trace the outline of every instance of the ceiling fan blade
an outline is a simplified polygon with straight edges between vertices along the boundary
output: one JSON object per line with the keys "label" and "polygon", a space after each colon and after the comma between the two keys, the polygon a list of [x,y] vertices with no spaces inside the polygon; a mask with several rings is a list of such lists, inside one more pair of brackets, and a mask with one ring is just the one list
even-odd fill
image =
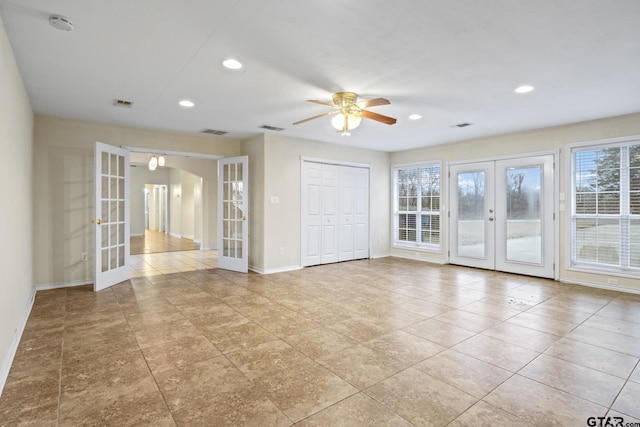
{"label": "ceiling fan blade", "polygon": [[321,114],[308,118],[298,121],[292,124],[295,125],[301,124],[318,118],[319,118],[334,114],[338,112],[338,110],[333,110],[335,111],[331,111]]}
{"label": "ceiling fan blade", "polygon": [[373,99],[365,100],[357,102],[357,105],[361,108],[365,108],[382,105],[386,105],[390,104],[390,101],[384,98],[377,98]]}
{"label": "ceiling fan blade", "polygon": [[336,106],[332,103],[324,101],[316,100],[307,100],[307,102],[309,102],[314,103],[331,107],[335,107]]}
{"label": "ceiling fan blade", "polygon": [[370,119],[387,124],[388,125],[392,125],[396,123],[397,121],[396,119],[391,117],[375,113],[370,111],[364,110],[362,110],[362,116],[368,119]]}

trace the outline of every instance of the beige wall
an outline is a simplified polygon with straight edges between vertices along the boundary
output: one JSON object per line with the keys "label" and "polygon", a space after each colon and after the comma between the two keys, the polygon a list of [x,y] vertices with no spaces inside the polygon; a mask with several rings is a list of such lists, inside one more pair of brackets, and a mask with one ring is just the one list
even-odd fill
{"label": "beige wall", "polygon": [[[263,164],[257,168],[257,173],[264,175],[250,178],[252,184],[250,188],[259,193],[251,195],[254,205],[254,220],[262,224],[262,235],[255,236],[250,247],[258,246],[258,251],[263,252],[261,258],[251,257],[252,265],[260,271],[268,272],[301,266],[301,224],[300,220],[301,204],[301,157],[319,158],[327,160],[371,164],[371,210],[370,214],[371,240],[371,257],[387,255],[389,242],[389,179],[389,153],[324,143],[272,134],[266,134],[262,141],[258,139],[243,144],[243,150],[250,155],[250,163],[255,156],[253,166],[260,165],[260,157],[264,158]],[[271,196],[279,196],[279,204],[270,204]],[[280,248],[284,249],[284,254],[280,255]]]}
{"label": "beige wall", "polygon": [[[93,158],[94,142],[98,141],[116,146],[126,146],[227,156],[238,155],[241,150],[241,141],[225,138],[157,131],[61,119],[43,116],[35,116],[35,213],[34,228],[38,243],[34,248],[34,257],[38,260],[34,268],[34,284],[43,286],[47,285],[91,282],[93,275],[93,192]],[[190,168],[184,167],[180,160],[166,166],[182,169],[203,176],[198,170],[207,168],[211,169],[212,160],[185,159],[199,164]],[[204,206],[204,215],[215,211],[215,196],[208,203],[214,206]],[[215,235],[215,227],[204,226],[203,235]],[[209,189],[210,183],[204,182],[203,192],[215,195],[215,191]],[[81,262],[81,255],[84,251],[89,254],[89,262]],[[203,246],[211,245],[210,239]]]}
{"label": "beige wall", "polygon": [[32,224],[33,208],[33,113],[2,23],[0,18],[0,151],[5,161],[0,169],[0,179],[3,184],[0,193],[0,222],[5,230],[0,245],[0,341],[0,394],[9,366],[9,351],[19,329],[29,304],[32,291],[33,249],[34,240]]}
{"label": "beige wall", "polygon": [[[567,144],[640,134],[640,113],[618,117],[498,136],[444,145],[391,153],[391,165],[397,164],[436,160],[443,162],[443,169],[450,162],[479,159],[488,159],[494,157],[514,156],[530,153],[561,150],[556,167],[556,177],[559,181],[560,191],[568,197],[570,192],[567,188],[568,175],[566,165]],[[569,224],[568,211],[561,211],[559,217],[559,247],[560,280],[603,286],[608,286],[607,280],[611,276],[573,271],[568,268],[568,230]],[[417,257],[436,262],[445,262],[448,237],[448,223],[446,215],[442,215],[442,240],[445,244],[441,254],[422,252]],[[640,288],[640,280],[620,277],[618,286],[638,292]],[[415,258],[415,251],[391,248],[392,255]],[[448,183],[445,176],[443,184],[443,201],[448,207]]]}

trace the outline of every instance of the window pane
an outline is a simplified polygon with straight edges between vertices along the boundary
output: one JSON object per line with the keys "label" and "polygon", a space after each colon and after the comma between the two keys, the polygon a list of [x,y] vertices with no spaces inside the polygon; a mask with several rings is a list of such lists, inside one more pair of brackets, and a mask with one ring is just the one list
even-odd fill
{"label": "window pane", "polygon": [[403,169],[398,169],[394,175],[396,180],[394,184],[398,207],[397,228],[394,232],[397,241],[429,245],[440,245],[439,224],[440,192],[440,166],[423,166]]}
{"label": "window pane", "polygon": [[576,219],[575,242],[575,253],[576,261],[587,262],[592,262],[613,265],[618,265],[620,261],[620,221],[608,219]]}
{"label": "window pane", "polygon": [[630,220],[630,267],[640,268],[640,220]]}

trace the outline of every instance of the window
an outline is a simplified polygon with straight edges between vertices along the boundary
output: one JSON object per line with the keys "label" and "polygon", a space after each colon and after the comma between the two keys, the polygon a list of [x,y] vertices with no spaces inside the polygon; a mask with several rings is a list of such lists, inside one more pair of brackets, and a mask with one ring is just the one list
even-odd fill
{"label": "window", "polygon": [[394,191],[394,233],[393,242],[394,246],[401,246],[434,250],[439,250],[441,242],[440,225],[440,197],[441,193],[440,178],[440,164],[427,164],[423,165],[403,166],[393,167]]}
{"label": "window", "polygon": [[640,141],[634,141],[623,145],[617,144],[575,148],[572,151],[572,219],[571,229],[572,237],[571,259],[572,265],[620,271],[640,271]]}

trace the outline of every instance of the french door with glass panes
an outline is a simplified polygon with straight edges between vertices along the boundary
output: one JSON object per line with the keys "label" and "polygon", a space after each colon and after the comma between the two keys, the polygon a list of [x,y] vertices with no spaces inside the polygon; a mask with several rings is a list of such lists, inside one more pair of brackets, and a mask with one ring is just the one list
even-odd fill
{"label": "french door with glass panes", "polygon": [[218,268],[245,273],[248,273],[248,224],[247,219],[249,214],[248,173],[248,156],[242,156],[231,158],[223,158],[218,161]]}
{"label": "french door with glass panes", "polygon": [[553,155],[544,155],[511,159],[450,165],[450,242],[449,259],[452,264],[544,277],[554,277],[554,214]]}
{"label": "french door with glass panes", "polygon": [[113,285],[129,279],[129,249],[130,245],[129,202],[129,151],[103,143],[95,142],[95,179],[95,260],[94,291],[99,291]]}

